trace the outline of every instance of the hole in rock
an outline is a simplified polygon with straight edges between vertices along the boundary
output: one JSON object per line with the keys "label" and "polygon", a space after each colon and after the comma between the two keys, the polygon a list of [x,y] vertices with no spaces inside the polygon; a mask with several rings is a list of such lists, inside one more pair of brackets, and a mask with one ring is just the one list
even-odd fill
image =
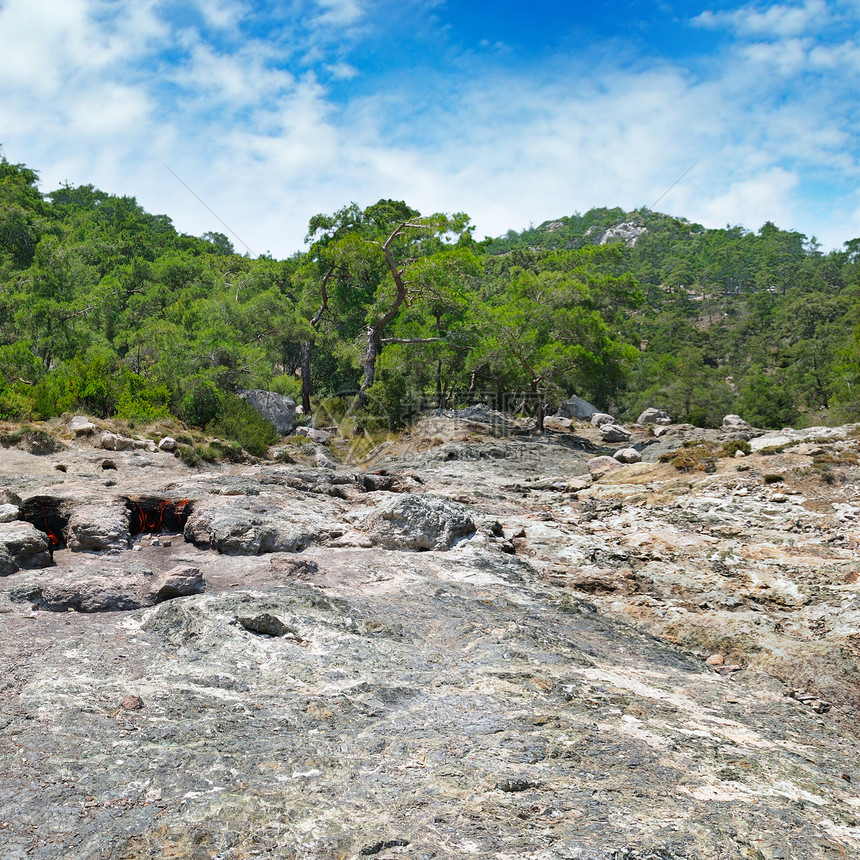
{"label": "hole in rock", "polygon": [[41,531],[47,534],[51,542],[52,550],[59,549],[65,547],[65,531],[69,518],[64,501],[55,497],[45,496],[35,496],[26,500],[23,505],[22,518]]}
{"label": "hole in rock", "polygon": [[181,533],[192,511],[192,502],[187,499],[175,501],[161,498],[143,496],[126,498],[126,506],[130,513],[129,530],[131,535],[146,533]]}

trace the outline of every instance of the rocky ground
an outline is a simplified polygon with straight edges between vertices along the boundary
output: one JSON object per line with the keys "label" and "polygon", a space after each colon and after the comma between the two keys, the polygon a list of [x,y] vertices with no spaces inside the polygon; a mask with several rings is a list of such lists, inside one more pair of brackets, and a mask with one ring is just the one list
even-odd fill
{"label": "rocky ground", "polygon": [[[591,424],[555,418],[540,436],[526,423],[478,409],[424,419],[411,433],[376,449],[361,467],[340,465],[346,446],[296,446],[292,463],[266,462],[190,468],[154,444],[105,442],[96,430],[19,438],[0,453],[0,827],[0,857],[135,860],[162,858],[538,858],[542,860],[720,860],[860,857],[860,741],[857,737],[860,640],[858,427],[781,433],[636,427],[624,443],[609,444]],[[643,462],[607,466],[594,458],[633,447]],[[737,441],[749,442],[749,456],[724,456]]]}

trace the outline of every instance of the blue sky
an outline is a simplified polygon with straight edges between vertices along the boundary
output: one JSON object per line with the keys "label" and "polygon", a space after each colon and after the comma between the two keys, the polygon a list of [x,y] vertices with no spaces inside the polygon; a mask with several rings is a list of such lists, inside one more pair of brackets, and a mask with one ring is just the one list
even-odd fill
{"label": "blue sky", "polygon": [[176,173],[252,251],[283,257],[301,249],[310,216],[390,196],[424,211],[468,212],[480,238],[597,206],[650,207],[686,170],[690,170],[655,208],[711,226],[739,224],[756,231],[766,220],[815,236],[829,249],[860,235],[860,0],[810,0],[764,3],[622,0],[592,2],[424,0],[0,0],[0,141],[7,159],[38,169],[46,192],[66,181],[135,196],[150,212],[167,214],[184,233],[229,232],[170,172]]}

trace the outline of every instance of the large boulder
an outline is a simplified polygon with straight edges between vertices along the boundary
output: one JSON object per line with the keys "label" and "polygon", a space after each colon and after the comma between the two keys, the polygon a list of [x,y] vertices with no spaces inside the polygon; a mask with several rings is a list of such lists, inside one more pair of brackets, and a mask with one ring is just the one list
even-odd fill
{"label": "large boulder", "polygon": [[460,504],[429,496],[400,495],[388,500],[382,504],[368,517],[363,526],[377,545],[390,549],[421,550],[446,550],[459,538],[476,533],[476,526],[466,508]]}
{"label": "large boulder", "polygon": [[589,421],[593,415],[599,411],[596,407],[583,399],[574,395],[567,400],[562,402],[559,407],[558,416],[565,418],[571,418],[585,421]]}
{"label": "large boulder", "polygon": [[262,417],[271,422],[282,435],[290,435],[296,423],[296,404],[290,397],[269,391],[256,389],[239,391],[238,395],[248,402]]}
{"label": "large boulder", "polygon": [[667,425],[671,423],[670,415],[664,411],[651,407],[644,410],[637,419],[637,423],[641,425],[655,424],[660,425]]}
{"label": "large boulder", "polygon": [[0,523],[0,575],[7,575],[21,569],[35,569],[50,566],[52,563],[50,538],[27,521],[15,521],[8,523]]}

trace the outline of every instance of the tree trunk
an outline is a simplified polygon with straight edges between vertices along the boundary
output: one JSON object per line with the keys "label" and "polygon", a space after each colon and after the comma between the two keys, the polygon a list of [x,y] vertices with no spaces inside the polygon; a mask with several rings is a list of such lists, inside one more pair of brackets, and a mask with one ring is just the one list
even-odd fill
{"label": "tree trunk", "polygon": [[311,376],[311,353],[312,343],[309,339],[301,342],[300,350],[301,384],[302,406],[304,414],[310,416],[311,412],[311,401],[310,399],[313,394],[313,388]]}
{"label": "tree trunk", "polygon": [[367,404],[367,391],[373,384],[375,380],[375,371],[377,359],[381,350],[380,333],[377,325],[367,328],[367,344],[362,361],[363,365],[363,375],[359,391],[357,407],[362,410]]}

